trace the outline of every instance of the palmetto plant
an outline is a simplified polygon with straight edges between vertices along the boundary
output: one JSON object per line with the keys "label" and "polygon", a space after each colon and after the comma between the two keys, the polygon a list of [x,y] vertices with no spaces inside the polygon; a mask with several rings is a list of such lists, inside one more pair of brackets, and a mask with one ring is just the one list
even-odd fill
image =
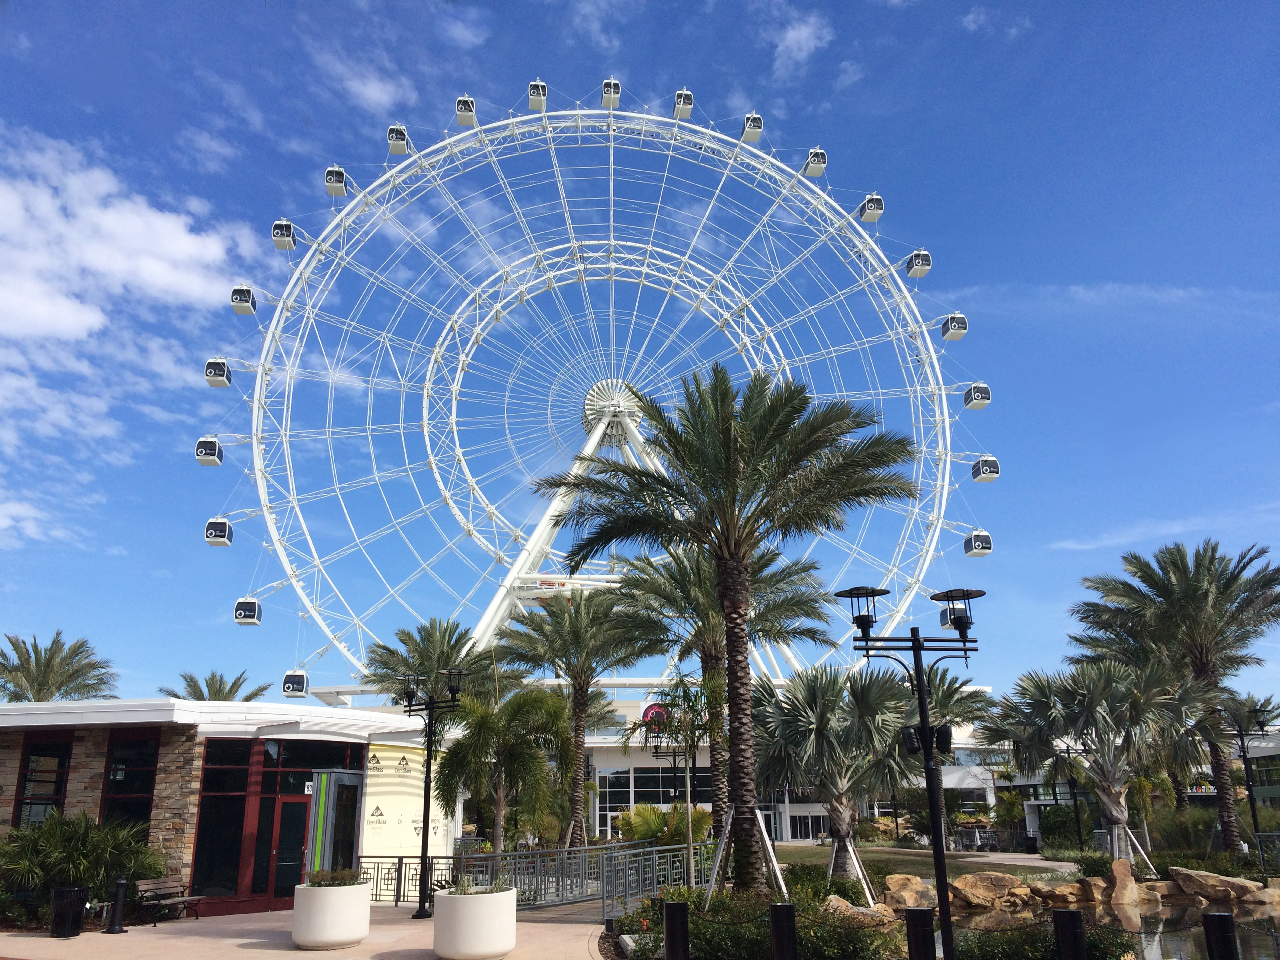
{"label": "palmetto plant", "polygon": [[634,395],[651,432],[647,443],[664,468],[659,470],[604,458],[585,458],[592,470],[549,477],[536,484],[539,491],[573,493],[574,500],[563,521],[578,534],[567,555],[572,569],[624,542],[655,551],[683,547],[707,552],[715,565],[717,592],[725,627],[730,780],[738,815],[733,825],[735,885],[746,890],[763,890],[763,852],[754,822],[756,798],[749,660],[750,558],[768,545],[783,546],[792,539],[843,528],[848,510],[915,496],[912,479],[895,469],[914,460],[915,446],[909,437],[881,431],[855,437],[878,423],[874,411],[841,401],[815,404],[805,385],[756,372],[740,392],[723,366],[715,364],[706,379],[696,374],[683,382],[683,396],[672,414],[656,398]]}
{"label": "palmetto plant", "polygon": [[0,691],[9,702],[33,702],[114,698],[115,685],[119,675],[108,660],[100,657],[84,637],[68,645],[63,640],[61,630],[57,630],[48,645],[42,648],[34,636],[29,646],[24,639],[6,633],[12,652],[0,650]]}
{"label": "palmetto plant", "polygon": [[161,687],[157,690],[162,695],[176,699],[195,701],[232,701],[251,702],[261,699],[271,688],[271,683],[265,683],[241,693],[247,681],[247,671],[243,671],[229,682],[221,672],[211,671],[203,681],[194,674],[189,672],[180,673],[183,684],[182,693],[170,687]]}
{"label": "palmetto plant", "polygon": [[544,600],[540,607],[514,614],[511,624],[499,631],[498,661],[532,671],[545,671],[568,683],[573,731],[573,749],[570,761],[571,800],[569,846],[585,846],[584,814],[585,804],[585,743],[592,683],[614,671],[625,670],[665,649],[665,638],[659,631],[641,632],[620,629],[615,613],[620,597],[610,590],[587,593],[574,589],[570,597],[556,596]]}

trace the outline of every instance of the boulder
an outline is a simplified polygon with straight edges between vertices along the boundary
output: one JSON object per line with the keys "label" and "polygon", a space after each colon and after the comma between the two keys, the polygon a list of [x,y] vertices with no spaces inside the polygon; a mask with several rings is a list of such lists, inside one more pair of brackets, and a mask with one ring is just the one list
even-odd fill
{"label": "boulder", "polygon": [[1084,902],[1101,904],[1107,902],[1107,881],[1102,878],[1087,877],[1080,880]]}
{"label": "boulder", "polygon": [[1180,885],[1173,881],[1148,881],[1140,885],[1143,889],[1156,896],[1163,898],[1186,896]]}
{"label": "boulder", "polygon": [[1212,902],[1220,902],[1240,899],[1253,892],[1263,889],[1262,883],[1242,879],[1225,877],[1207,872],[1176,867],[1169,867],[1170,875],[1186,893],[1203,897]]}
{"label": "boulder", "polygon": [[1147,885],[1139,883],[1137,886],[1138,903],[1144,905],[1160,905],[1163,899],[1161,894],[1157,891],[1149,889]]}
{"label": "boulder", "polygon": [[828,896],[824,904],[824,910],[846,916],[851,916],[878,923],[896,919],[894,912],[884,904],[877,903],[871,908],[866,908],[853,905],[839,896],[833,894]]}
{"label": "boulder", "polygon": [[1266,882],[1267,889],[1280,889],[1280,878],[1269,878]]}
{"label": "boulder", "polygon": [[1280,906],[1280,888],[1269,887],[1253,891],[1240,898],[1242,903],[1251,904],[1262,904],[1276,906]]}
{"label": "boulder", "polygon": [[1111,888],[1110,903],[1113,907],[1120,906],[1136,906],[1140,901],[1138,887],[1133,877],[1131,865],[1127,859],[1115,859],[1111,867]]}
{"label": "boulder", "polygon": [[1033,881],[1029,885],[1030,893],[1050,906],[1065,907],[1073,906],[1084,901],[1084,895],[1081,885],[1075,882],[1057,882],[1049,883]]}
{"label": "boulder", "polygon": [[925,883],[921,878],[911,875],[889,875],[885,881],[885,905],[894,910],[923,907],[932,909],[937,907],[937,896],[934,887]]}
{"label": "boulder", "polygon": [[1008,874],[985,871],[958,876],[949,886],[952,896],[961,903],[969,906],[981,908],[991,908],[999,906],[1000,902],[1008,898],[1015,888],[1024,888],[1030,894],[1022,879]]}

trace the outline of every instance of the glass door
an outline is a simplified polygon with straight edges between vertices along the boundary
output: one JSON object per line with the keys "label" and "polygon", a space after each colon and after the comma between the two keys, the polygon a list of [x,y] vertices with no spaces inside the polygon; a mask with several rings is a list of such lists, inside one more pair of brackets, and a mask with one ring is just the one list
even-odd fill
{"label": "glass door", "polygon": [[276,826],[276,836],[271,863],[273,898],[293,898],[295,886],[302,880],[309,808],[309,800],[305,798],[293,798],[281,797]]}

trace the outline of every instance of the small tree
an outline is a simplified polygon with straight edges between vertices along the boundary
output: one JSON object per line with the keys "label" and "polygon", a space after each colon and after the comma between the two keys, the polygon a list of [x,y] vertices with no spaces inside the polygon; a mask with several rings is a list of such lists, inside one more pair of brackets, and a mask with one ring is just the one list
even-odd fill
{"label": "small tree", "polygon": [[247,671],[243,671],[229,682],[222,673],[212,670],[202,682],[194,673],[184,672],[180,674],[184,686],[181,693],[171,687],[161,687],[157,689],[161,695],[177,699],[196,701],[231,701],[250,702],[260,700],[271,688],[271,683],[265,683],[246,691],[241,696],[241,690],[247,682]]}
{"label": "small tree", "polygon": [[42,648],[34,636],[30,644],[15,635],[4,635],[12,649],[12,655],[7,651],[0,650],[0,691],[9,702],[40,702],[62,700],[113,699],[118,674],[109,660],[100,657],[84,637],[68,645],[64,643],[61,630],[57,630],[47,647]]}

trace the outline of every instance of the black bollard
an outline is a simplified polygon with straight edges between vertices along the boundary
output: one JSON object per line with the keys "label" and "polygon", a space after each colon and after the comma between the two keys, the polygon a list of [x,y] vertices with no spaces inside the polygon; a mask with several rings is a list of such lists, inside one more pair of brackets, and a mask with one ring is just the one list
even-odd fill
{"label": "black bollard", "polygon": [[1214,913],[1204,912],[1202,918],[1208,960],[1240,960],[1233,915],[1229,913]]}
{"label": "black bollard", "polygon": [[663,901],[663,935],[665,960],[689,960],[688,903]]}
{"label": "black bollard", "polygon": [[1086,960],[1085,934],[1082,914],[1080,910],[1064,909],[1053,909],[1052,916],[1056,948],[1058,960]]}
{"label": "black bollard", "polygon": [[794,904],[788,903],[776,903],[770,905],[770,920],[772,951],[772,960],[797,960],[798,955],[795,910]]}
{"label": "black bollard", "polygon": [[115,887],[115,895],[112,907],[110,924],[104,932],[110,934],[120,934],[129,932],[123,926],[123,919],[125,904],[129,882],[126,878],[121,877],[117,879]]}
{"label": "black bollard", "polygon": [[935,960],[936,954],[934,927],[934,912],[932,908],[906,908],[905,914],[908,960]]}

